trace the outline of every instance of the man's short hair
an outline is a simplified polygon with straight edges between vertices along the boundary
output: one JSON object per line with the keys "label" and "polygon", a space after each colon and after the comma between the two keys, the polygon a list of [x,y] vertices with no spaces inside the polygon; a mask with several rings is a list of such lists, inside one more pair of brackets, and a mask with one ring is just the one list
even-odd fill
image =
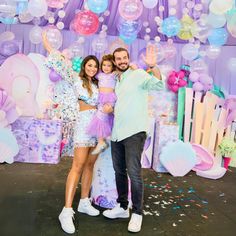
{"label": "man's short hair", "polygon": [[126,48],[118,47],[120,48],[116,48],[113,53],[113,59],[115,62],[115,54],[116,52],[120,52],[125,51],[127,54],[129,59],[129,53],[127,49]]}

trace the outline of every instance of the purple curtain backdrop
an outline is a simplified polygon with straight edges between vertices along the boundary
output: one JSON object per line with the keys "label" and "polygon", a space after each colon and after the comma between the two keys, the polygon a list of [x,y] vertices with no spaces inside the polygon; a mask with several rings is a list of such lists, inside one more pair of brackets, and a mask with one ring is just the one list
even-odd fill
{"label": "purple curtain backdrop", "polygon": [[[214,83],[222,88],[226,94],[236,94],[236,74],[231,74],[227,68],[227,62],[230,57],[236,57],[236,38],[229,37],[227,44],[222,47],[222,51],[220,57],[216,60],[210,60],[206,58],[206,61],[209,67],[209,73],[214,79]],[[22,53],[27,54],[30,52],[34,52],[42,54],[46,54],[42,44],[36,45],[32,44],[29,40],[29,32],[33,24],[4,25],[0,23],[0,33],[1,33],[7,30],[14,32],[19,43]],[[62,31],[64,41],[61,49],[67,48],[71,44],[77,39],[78,35],[72,32],[68,31],[69,25],[74,16],[75,10],[79,9],[83,9],[84,4],[84,0],[70,0],[65,6],[66,15],[63,19],[65,26],[65,30]],[[149,10],[145,8],[141,17],[141,21],[149,21],[151,30],[150,36],[153,38],[158,35],[160,36],[162,41],[166,41],[166,37],[157,33],[157,26],[154,20],[155,16],[159,15],[160,17],[164,18],[168,16],[168,10],[169,8],[167,0],[159,0],[158,5],[153,9]],[[111,42],[117,38],[118,32],[116,26],[119,16],[118,8],[119,0],[109,0],[109,5],[110,15],[104,18],[103,24],[108,26],[108,41]],[[175,45],[177,49],[177,56],[170,60],[163,63],[167,64],[171,64],[175,70],[179,70],[179,66],[187,62],[181,57],[181,51],[184,41],[174,37]],[[130,54],[133,61],[137,59],[138,53],[142,48],[146,46],[146,42],[142,39],[145,34],[145,28],[143,27],[141,32],[139,33],[138,38],[129,48]],[[100,59],[101,55],[96,53],[92,50],[91,43],[94,36],[86,37],[86,40],[84,45],[85,51],[85,55],[96,54]],[[185,6],[183,1],[178,1],[177,12],[177,16],[181,17],[182,13],[181,9]],[[163,5],[165,8],[164,12],[159,12],[159,5]],[[47,24],[47,20],[42,20],[40,25],[42,26]],[[195,0],[196,4],[200,2],[200,0]],[[207,12],[206,7],[203,12]],[[59,20],[58,16],[55,23]]]}

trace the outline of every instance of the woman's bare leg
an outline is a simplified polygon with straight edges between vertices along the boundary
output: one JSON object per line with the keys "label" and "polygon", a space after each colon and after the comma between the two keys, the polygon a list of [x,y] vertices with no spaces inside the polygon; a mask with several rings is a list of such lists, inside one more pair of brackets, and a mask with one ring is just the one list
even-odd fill
{"label": "woman's bare leg", "polygon": [[89,152],[87,160],[84,166],[84,167],[81,180],[81,199],[86,198],[90,195],[89,194],[91,187],[92,180],[93,174],[94,165],[97,159],[98,155],[92,155],[91,152],[92,152],[94,148],[91,148]]}
{"label": "woman's bare leg", "polygon": [[86,162],[87,161],[90,148],[88,147],[78,147],[80,148],[75,148],[74,152],[74,156],[72,166],[67,178],[66,186],[65,199],[65,207],[68,208],[72,207],[72,204],[76,190],[76,188]]}

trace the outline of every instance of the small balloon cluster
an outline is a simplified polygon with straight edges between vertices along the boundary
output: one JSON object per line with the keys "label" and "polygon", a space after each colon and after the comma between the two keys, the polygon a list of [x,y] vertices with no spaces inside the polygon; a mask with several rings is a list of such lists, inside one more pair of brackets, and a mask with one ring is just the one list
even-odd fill
{"label": "small balloon cluster", "polygon": [[212,89],[213,87],[213,78],[208,75],[209,74],[203,73],[199,73],[195,71],[192,71],[189,76],[189,80],[193,82],[193,83],[192,87],[194,91],[199,91],[197,92],[205,91],[205,92]]}
{"label": "small balloon cluster", "polygon": [[177,93],[180,87],[185,87],[187,84],[188,77],[190,72],[189,71],[190,67],[187,65],[182,65],[179,72],[174,71],[170,72],[170,73],[167,80],[167,85],[168,89],[172,91],[173,92]]}
{"label": "small balloon cluster", "polygon": [[72,60],[72,69],[76,72],[80,72],[81,68],[81,66],[83,59],[80,57],[74,57]]}

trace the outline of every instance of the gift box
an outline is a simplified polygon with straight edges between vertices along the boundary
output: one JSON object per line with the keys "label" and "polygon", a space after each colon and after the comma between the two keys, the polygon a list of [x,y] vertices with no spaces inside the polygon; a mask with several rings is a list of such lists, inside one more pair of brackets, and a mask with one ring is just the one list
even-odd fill
{"label": "gift box", "polygon": [[162,147],[169,141],[174,141],[178,140],[179,130],[179,126],[175,123],[164,123],[156,121],[155,134],[154,145],[153,158],[152,169],[156,171],[157,172],[168,172],[165,168],[160,161],[160,155]]}
{"label": "gift box", "polygon": [[57,164],[60,159],[60,149],[62,134],[62,120],[50,120],[38,119],[30,117],[21,117],[15,121],[12,125],[12,131],[16,138],[20,149],[19,153],[14,158],[15,162],[40,163],[44,163]]}
{"label": "gift box", "polygon": [[165,90],[156,91],[152,91],[149,96],[149,110],[152,111],[152,114],[156,119],[161,120],[164,122],[176,122],[177,118],[177,103],[178,99],[177,94],[174,93],[168,90],[167,90],[163,89]]}

